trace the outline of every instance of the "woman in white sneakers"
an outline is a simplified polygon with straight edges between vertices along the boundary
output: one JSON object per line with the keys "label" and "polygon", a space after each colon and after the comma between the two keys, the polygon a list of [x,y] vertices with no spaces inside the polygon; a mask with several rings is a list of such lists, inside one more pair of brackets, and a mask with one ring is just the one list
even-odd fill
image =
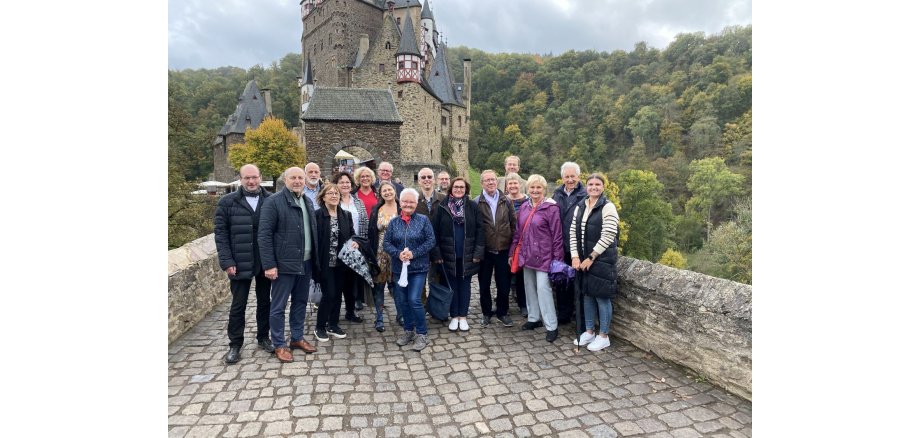
{"label": "woman in white sneakers", "polygon": [[612,301],[617,289],[617,273],[616,268],[619,218],[615,205],[602,194],[607,183],[606,177],[597,173],[589,175],[586,181],[587,197],[576,206],[569,232],[570,236],[569,248],[572,260],[572,265],[576,270],[576,287],[583,298],[586,331],[579,338],[577,343],[581,346],[587,345],[588,351],[598,351],[610,346],[609,328],[612,317]]}

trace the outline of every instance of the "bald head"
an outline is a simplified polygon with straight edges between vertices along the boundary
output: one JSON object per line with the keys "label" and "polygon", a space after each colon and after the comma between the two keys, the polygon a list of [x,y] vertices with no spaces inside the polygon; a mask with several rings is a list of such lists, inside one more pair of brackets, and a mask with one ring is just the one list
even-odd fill
{"label": "bald head", "polygon": [[320,180],[320,168],[317,163],[313,162],[308,162],[304,169],[306,174],[306,184],[310,189],[315,189]]}
{"label": "bald head", "polygon": [[260,190],[261,177],[260,170],[254,164],[247,164],[242,166],[239,173],[241,184],[246,191],[251,192],[256,192]]}
{"label": "bald head", "polygon": [[299,167],[291,167],[284,171],[283,175],[285,186],[292,192],[299,196],[302,192],[305,184],[306,176],[304,170]]}

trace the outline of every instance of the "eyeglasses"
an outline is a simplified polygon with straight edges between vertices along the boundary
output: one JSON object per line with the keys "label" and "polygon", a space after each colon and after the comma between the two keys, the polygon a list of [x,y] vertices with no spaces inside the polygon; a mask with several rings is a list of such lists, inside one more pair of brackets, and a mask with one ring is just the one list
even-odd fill
{"label": "eyeglasses", "polygon": [[420,176],[419,179],[433,179],[433,176],[425,175],[424,176]]}
{"label": "eyeglasses", "polygon": [[379,169],[379,172],[385,172],[392,173],[392,170],[384,169]]}

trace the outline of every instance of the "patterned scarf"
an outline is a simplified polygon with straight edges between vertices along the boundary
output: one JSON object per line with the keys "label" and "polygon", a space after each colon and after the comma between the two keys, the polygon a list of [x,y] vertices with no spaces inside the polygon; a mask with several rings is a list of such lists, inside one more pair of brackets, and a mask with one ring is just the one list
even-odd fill
{"label": "patterned scarf", "polygon": [[449,210],[453,218],[454,223],[458,225],[464,225],[464,203],[466,196],[464,195],[463,197],[457,198],[450,196],[447,201]]}

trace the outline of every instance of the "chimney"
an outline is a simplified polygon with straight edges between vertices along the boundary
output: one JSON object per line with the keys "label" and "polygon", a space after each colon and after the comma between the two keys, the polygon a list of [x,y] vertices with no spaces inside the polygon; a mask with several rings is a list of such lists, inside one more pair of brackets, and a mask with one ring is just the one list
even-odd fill
{"label": "chimney", "polygon": [[463,61],[463,73],[464,89],[463,91],[464,95],[463,97],[465,102],[466,110],[466,116],[468,120],[471,114],[471,59],[466,57]]}
{"label": "chimney", "polygon": [[271,99],[271,90],[268,88],[265,88],[261,89],[264,101],[265,101],[266,112],[270,115],[273,115]]}

